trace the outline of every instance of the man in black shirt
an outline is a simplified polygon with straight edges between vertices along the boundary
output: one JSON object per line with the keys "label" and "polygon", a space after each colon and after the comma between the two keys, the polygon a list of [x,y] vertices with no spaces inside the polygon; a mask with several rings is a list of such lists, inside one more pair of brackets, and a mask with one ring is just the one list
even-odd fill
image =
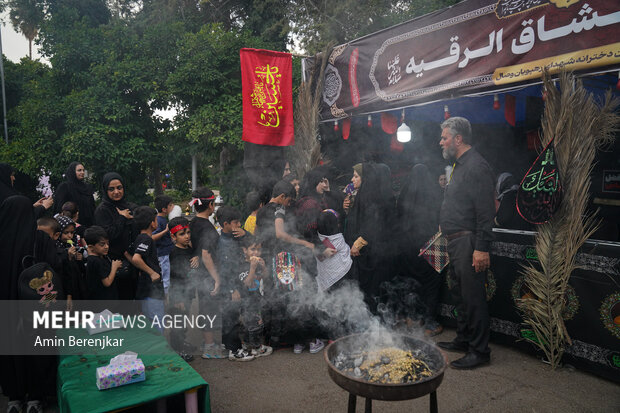
{"label": "man in black shirt", "polygon": [[440,144],[444,158],[454,162],[453,171],[448,183],[440,213],[440,229],[448,240],[448,252],[454,280],[453,292],[455,296],[457,316],[457,335],[453,342],[439,342],[439,346],[447,350],[467,352],[465,356],[451,363],[452,368],[470,369],[490,361],[490,350],[488,346],[490,328],[490,320],[486,299],[486,271],[490,265],[489,248],[493,237],[492,229],[495,210],[493,176],[490,166],[471,145],[471,126],[467,118],[453,117],[446,120],[441,126],[442,131]]}

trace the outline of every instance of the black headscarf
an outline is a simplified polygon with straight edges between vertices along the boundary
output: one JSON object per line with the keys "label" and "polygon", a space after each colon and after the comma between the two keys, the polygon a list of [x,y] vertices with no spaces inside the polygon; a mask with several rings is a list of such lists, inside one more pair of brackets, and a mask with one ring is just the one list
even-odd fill
{"label": "black headscarf", "polygon": [[33,254],[34,241],[36,230],[36,222],[32,202],[25,196],[17,195],[5,199],[0,206],[0,246],[0,260],[3,269],[0,276],[0,300],[16,300],[18,293],[18,277],[23,270],[22,261],[25,256]]}
{"label": "black headscarf", "polygon": [[9,165],[4,163],[0,163],[0,203],[9,197],[18,194],[14,188],[11,180],[11,176],[14,172],[14,169]]}
{"label": "black headscarf", "polygon": [[324,168],[319,166],[312,169],[305,174],[301,183],[300,188],[300,199],[308,196],[320,199],[323,197],[316,192],[317,185],[321,182],[323,178],[327,178],[327,170]]}
{"label": "black headscarf", "polygon": [[122,210],[130,208],[129,204],[125,201],[126,189],[125,187],[124,197],[118,201],[114,201],[109,197],[107,189],[108,189],[110,182],[116,179],[120,181],[124,188],[125,186],[124,181],[120,174],[114,172],[110,172],[105,174],[103,178],[102,189],[102,199],[104,203],[109,204],[113,206]]}
{"label": "black headscarf", "polygon": [[64,203],[68,201],[74,202],[78,205],[79,215],[78,221],[85,226],[91,226],[94,222],[95,201],[93,197],[94,189],[91,185],[77,178],[76,173],[76,167],[83,164],[79,162],[71,162],[68,167],[65,173],[65,177],[66,181],[60,184],[55,193],[55,208],[56,212],[60,212]]}
{"label": "black headscarf", "polygon": [[403,185],[397,204],[397,214],[398,226],[403,236],[400,241],[405,244],[405,247],[415,252],[433,235],[438,231],[438,214],[440,205],[439,200],[434,191],[434,182],[427,167],[422,164],[417,164],[412,169]]}

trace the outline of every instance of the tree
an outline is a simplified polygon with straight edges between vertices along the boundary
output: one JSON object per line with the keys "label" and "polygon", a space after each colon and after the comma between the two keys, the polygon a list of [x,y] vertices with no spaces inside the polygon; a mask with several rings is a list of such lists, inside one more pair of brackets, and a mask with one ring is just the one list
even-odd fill
{"label": "tree", "polygon": [[291,0],[289,10],[289,16],[293,22],[292,31],[298,40],[299,45],[309,54],[315,54],[323,51],[330,42],[341,44],[419,16],[457,3],[460,0],[415,0],[408,2],[397,0],[345,0],[337,2],[321,0]]}
{"label": "tree", "polygon": [[11,0],[7,3],[10,9],[9,15],[12,25],[16,31],[20,32],[29,40],[29,58],[32,59],[32,43],[37,35],[44,18],[43,6],[41,0]]}

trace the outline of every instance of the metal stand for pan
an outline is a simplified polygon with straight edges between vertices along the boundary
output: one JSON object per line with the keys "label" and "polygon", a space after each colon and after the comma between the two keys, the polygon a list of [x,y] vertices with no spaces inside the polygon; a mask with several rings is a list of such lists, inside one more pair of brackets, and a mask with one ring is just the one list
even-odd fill
{"label": "metal stand for pan", "polygon": [[391,401],[399,401],[413,399],[429,395],[430,413],[438,413],[438,407],[436,390],[442,382],[447,363],[446,357],[435,345],[413,337],[403,335],[398,338],[408,347],[412,349],[422,349],[433,361],[433,375],[416,382],[403,384],[388,384],[374,383],[348,376],[335,367],[332,361],[342,349],[349,348],[359,342],[363,342],[366,338],[363,333],[344,337],[332,343],[325,349],[324,356],[328,366],[328,373],[334,382],[349,393],[348,408],[349,413],[355,413],[358,396],[365,398],[365,413],[372,413],[372,400]]}

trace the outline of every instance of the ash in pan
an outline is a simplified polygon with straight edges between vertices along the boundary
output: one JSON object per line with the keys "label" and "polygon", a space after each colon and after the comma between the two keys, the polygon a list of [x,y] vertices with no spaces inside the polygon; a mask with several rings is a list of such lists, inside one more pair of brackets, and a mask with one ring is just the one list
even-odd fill
{"label": "ash in pan", "polygon": [[432,370],[424,360],[428,360],[428,358],[420,349],[408,350],[404,350],[392,347],[371,351],[363,351],[348,353],[341,351],[332,361],[333,365],[339,370],[352,377],[365,380],[369,382],[388,384],[396,384],[413,383],[433,375]]}

